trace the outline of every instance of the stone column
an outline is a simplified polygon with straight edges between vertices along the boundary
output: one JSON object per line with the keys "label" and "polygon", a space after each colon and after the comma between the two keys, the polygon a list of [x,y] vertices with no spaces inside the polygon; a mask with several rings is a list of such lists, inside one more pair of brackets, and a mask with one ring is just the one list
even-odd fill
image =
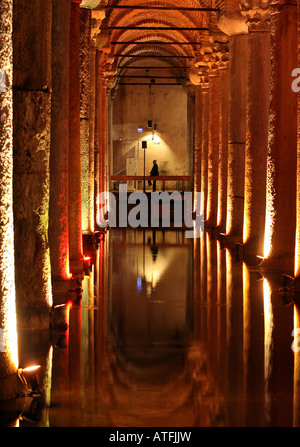
{"label": "stone column", "polygon": [[207,209],[206,224],[210,227],[214,228],[217,224],[218,198],[218,178],[219,156],[219,111],[220,81],[217,68],[215,67],[210,69],[209,74],[209,119],[208,126],[209,130],[208,159],[208,180],[207,203]]}
{"label": "stone column", "polygon": [[209,88],[208,83],[203,83],[202,86],[202,142],[201,147],[202,145],[201,176],[201,187],[203,195],[202,203],[202,207],[201,211],[203,211],[204,220],[208,219],[207,218],[207,210],[208,188],[208,132],[209,112]]}
{"label": "stone column", "polygon": [[227,207],[227,192],[228,170],[228,123],[229,101],[229,75],[228,64],[226,64],[222,67],[220,67],[220,105],[219,109],[220,113],[219,132],[219,165],[218,194],[218,213],[217,230],[221,233],[226,233]]}
{"label": "stone column", "polygon": [[267,269],[279,269],[283,272],[292,274],[294,269],[296,208],[296,175],[297,153],[297,97],[291,87],[291,73],[298,63],[298,50],[295,41],[297,37],[297,1],[273,1],[270,7],[271,15],[271,95],[269,122],[267,169],[267,188],[264,259],[263,265]]}
{"label": "stone column", "polygon": [[256,9],[247,11],[249,28],[248,43],[248,87],[245,160],[245,194],[244,217],[244,234],[243,238],[244,252],[250,262],[255,262],[257,255],[263,256],[264,242],[265,214],[266,200],[266,178],[268,131],[268,123],[270,99],[270,43],[269,10]]}
{"label": "stone column", "polygon": [[90,109],[89,105],[90,93],[90,69],[91,47],[91,9],[81,8],[80,11],[80,136],[81,158],[81,199],[82,221],[82,231],[85,235],[91,232],[89,217],[89,192],[90,170],[90,125],[89,123],[90,119],[89,115]]}
{"label": "stone column", "polygon": [[68,212],[69,194],[68,185],[69,171],[68,167],[69,161],[69,62],[70,40],[70,0],[52,0],[52,75],[51,127],[50,173],[50,193],[49,216],[49,238],[51,261],[52,278],[55,282],[59,280],[67,280],[69,276],[69,235]]}
{"label": "stone column", "polygon": [[[300,92],[299,81],[297,84],[298,87],[295,89],[294,93],[297,97],[297,107],[298,111],[297,116],[297,185],[296,208],[296,242],[295,265],[295,276],[297,279],[297,289],[299,288],[300,268],[300,97],[299,90]],[[298,8],[297,12],[298,22],[298,63],[297,68],[300,68],[300,5],[298,1]],[[299,74],[298,77],[299,80]]]}
{"label": "stone column", "polygon": [[69,118],[69,132],[70,136],[69,149],[69,239],[70,261],[70,266],[72,273],[76,273],[82,270],[82,257],[81,206],[81,175],[80,130],[80,58],[79,54],[80,42],[80,6],[81,0],[72,0],[71,4],[70,25],[70,87],[69,91],[70,97],[69,109],[70,113]]}
{"label": "stone column", "polygon": [[89,110],[89,114],[90,118],[89,123],[89,135],[90,139],[89,154],[89,201],[88,210],[89,228],[93,233],[95,226],[95,204],[94,206],[95,198],[95,163],[94,156],[95,146],[95,142],[96,134],[95,136],[96,122],[96,51],[93,45],[91,49],[90,60],[90,89]]}
{"label": "stone column", "polygon": [[0,137],[0,205],[1,209],[0,220],[0,369],[1,373],[0,396],[0,401],[15,398],[15,383],[11,379],[12,375],[17,372],[18,362],[15,299],[15,290],[14,241],[13,214],[13,100],[12,87],[13,65],[12,23],[13,19],[13,0],[5,0],[0,2],[0,126],[1,130]]}
{"label": "stone column", "polygon": [[196,211],[197,192],[201,192],[201,166],[202,156],[201,152],[202,132],[202,90],[201,85],[196,86],[195,100],[195,116],[194,120],[195,126],[194,124],[195,129],[194,138],[194,166],[193,170],[194,190],[193,188],[194,194],[194,211]]}
{"label": "stone column", "polygon": [[[107,81],[104,74],[103,68],[100,64],[99,71],[98,93],[97,91],[98,100],[98,152],[97,156],[98,160],[98,176],[99,174],[98,181],[99,186],[98,189],[97,194],[104,192],[109,191],[109,185],[110,173],[109,169],[108,146],[108,138],[107,134],[108,128],[108,102],[107,85]],[[105,219],[103,212],[100,209],[99,218],[102,223]]]}
{"label": "stone column", "polygon": [[246,124],[247,61],[247,46],[248,36],[245,34],[238,34],[229,36],[229,65],[230,87],[229,118],[228,170],[228,183],[227,206],[227,226],[226,231],[230,241],[237,242],[241,242],[243,233],[244,194],[245,152]]}
{"label": "stone column", "polygon": [[16,293],[17,301],[18,323],[22,329],[50,329],[50,314],[49,309],[52,303],[50,256],[48,239],[49,196],[50,182],[49,169],[50,147],[51,89],[51,40],[52,6],[48,0],[36,0],[29,2],[25,0],[15,0],[13,23],[14,28],[13,39],[14,61],[14,181],[13,185],[14,201],[15,239]]}

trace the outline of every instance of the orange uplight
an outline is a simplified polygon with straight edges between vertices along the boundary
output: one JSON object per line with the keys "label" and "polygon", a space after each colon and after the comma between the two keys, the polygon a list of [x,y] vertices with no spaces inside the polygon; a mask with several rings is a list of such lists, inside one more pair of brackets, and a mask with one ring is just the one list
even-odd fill
{"label": "orange uplight", "polygon": [[91,259],[91,257],[89,256],[84,256],[83,260],[84,258],[84,261],[87,261]]}
{"label": "orange uplight", "polygon": [[23,373],[32,372],[37,370],[42,366],[38,365],[32,365],[34,366],[27,367],[22,369],[22,371]]}

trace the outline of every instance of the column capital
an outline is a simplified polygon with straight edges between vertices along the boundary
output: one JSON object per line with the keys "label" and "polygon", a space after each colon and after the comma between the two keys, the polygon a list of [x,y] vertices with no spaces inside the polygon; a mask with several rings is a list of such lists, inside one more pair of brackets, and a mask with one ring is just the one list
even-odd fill
{"label": "column capital", "polygon": [[230,13],[226,13],[219,18],[218,24],[218,28],[223,32],[229,36],[231,36],[243,34],[247,34],[248,32],[248,27],[246,23],[246,17],[245,17],[239,12],[234,12]]}
{"label": "column capital", "polygon": [[269,1],[262,0],[255,5],[252,5],[253,1],[242,0],[241,4],[242,12],[243,16],[245,16],[247,25],[248,25],[249,32],[263,32],[270,31],[271,15],[269,6],[271,5]]}

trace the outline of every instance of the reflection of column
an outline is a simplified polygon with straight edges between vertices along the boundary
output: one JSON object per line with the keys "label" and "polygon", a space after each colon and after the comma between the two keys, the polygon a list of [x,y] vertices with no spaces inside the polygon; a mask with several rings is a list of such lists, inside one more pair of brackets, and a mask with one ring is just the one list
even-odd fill
{"label": "reflection of column", "polygon": [[89,157],[90,153],[90,127],[89,122],[90,118],[89,114],[90,110],[89,106],[90,92],[90,76],[91,30],[91,10],[83,8],[80,11],[80,136],[81,158],[81,200],[82,222],[82,231],[87,234],[90,230],[89,221],[89,193],[90,161]]}
{"label": "reflection of column", "polygon": [[296,306],[294,306],[294,340],[292,346],[294,354],[294,379],[293,402],[293,427],[300,427],[300,351],[299,347],[300,347],[299,343],[300,327],[300,319],[299,308]]}
{"label": "reflection of column", "polygon": [[69,155],[69,236],[70,260],[72,273],[78,269],[82,270],[82,245],[81,222],[81,177],[80,142],[80,83],[79,32],[79,23],[80,10],[79,5],[82,0],[72,0],[71,4],[70,31],[70,115],[70,125],[69,130],[70,134]]}
{"label": "reflection of column", "polygon": [[226,374],[222,374],[228,368],[227,363],[226,340],[226,272],[227,267],[226,264],[226,250],[220,249],[220,243],[221,242],[217,241],[217,257],[217,288],[218,286],[217,295],[218,319],[217,328],[217,342],[220,347],[218,356],[219,374],[218,383],[220,387],[220,390],[224,390],[228,387],[226,386],[227,380]]}
{"label": "reflection of column", "polygon": [[238,241],[242,240],[243,219],[244,205],[244,163],[245,151],[246,121],[247,61],[247,45],[248,35],[240,34],[242,35],[233,35],[229,37],[229,54],[230,92],[229,115],[229,134],[228,157],[228,184],[227,207],[227,233]]}
{"label": "reflection of column", "polygon": [[219,172],[218,189],[219,193],[218,200],[218,219],[217,223],[218,229],[221,233],[226,233],[227,205],[227,186],[228,164],[228,127],[229,93],[229,73],[228,66],[220,69],[220,123],[219,127],[220,133],[219,162]]}
{"label": "reflection of column", "polygon": [[201,172],[201,188],[203,195],[202,201],[203,203],[202,212],[203,210],[204,220],[206,220],[207,212],[207,207],[208,185],[208,137],[209,103],[209,91],[208,84],[203,84],[202,87],[202,141],[201,145],[202,149]]}
{"label": "reflection of column", "polygon": [[201,311],[200,304],[201,298],[200,287],[200,283],[201,275],[200,277],[201,267],[200,244],[200,238],[194,238],[193,245],[193,282],[192,280],[193,287],[193,311],[194,322],[193,327],[194,325],[194,339],[199,340],[200,338],[201,324],[200,320],[201,316]]}
{"label": "reflection of column", "polygon": [[[0,226],[0,347],[0,369],[2,378],[10,377],[15,373],[18,366],[15,302],[14,263],[14,241],[13,218],[13,192],[12,188],[13,178],[13,149],[12,145],[13,141],[12,136],[13,132],[12,73],[13,58],[12,31],[12,0],[5,0],[0,3],[0,84],[0,126],[1,130],[0,137],[0,201],[1,205]],[[6,383],[4,387],[1,380],[0,391],[0,400],[15,398],[14,385],[11,387]],[[5,70],[5,80],[4,75],[3,70]]]}
{"label": "reflection of column", "polygon": [[207,298],[207,248],[206,241],[207,239],[205,231],[201,235],[200,247],[201,259],[201,264],[200,271],[201,277],[200,281],[201,299],[201,304],[203,304],[201,307],[200,323],[201,333],[201,341],[206,342],[207,340],[207,304],[206,306]]}
{"label": "reflection of column", "polygon": [[207,203],[207,214],[206,218],[207,222],[210,227],[215,227],[217,224],[218,196],[218,176],[219,154],[219,109],[220,81],[217,70],[211,70],[209,77],[209,134],[208,157],[208,180]]}
{"label": "reflection of column", "polygon": [[51,114],[51,136],[50,159],[50,192],[49,215],[49,239],[51,259],[51,271],[53,279],[67,279],[69,275],[69,240],[68,217],[68,203],[69,193],[68,189],[69,137],[69,68],[70,12],[70,0],[54,0],[52,4],[52,19],[53,23],[52,44],[52,91]]}
{"label": "reflection of column", "polygon": [[218,343],[218,308],[217,304],[218,296],[217,257],[217,243],[216,239],[211,239],[206,232],[207,240],[207,313],[208,311],[207,318],[208,337],[209,355],[210,365],[213,375],[218,374],[218,358],[220,354],[221,347]]}
{"label": "reflection of column", "polygon": [[243,268],[243,278],[244,282],[243,291],[243,305],[244,321],[243,334],[244,344],[243,348],[244,362],[245,398],[246,402],[245,415],[245,422],[246,426],[264,426],[264,410],[262,404],[256,411],[254,420],[252,404],[253,400],[260,401],[264,395],[264,346],[263,342],[264,338],[263,295],[263,281],[258,273],[249,271],[248,267],[244,263]]}
{"label": "reflection of column", "polygon": [[273,279],[264,279],[264,294],[265,346],[265,373],[266,395],[266,425],[271,425],[275,427],[292,425],[292,414],[293,410],[289,399],[278,399],[278,396],[293,396],[293,366],[294,354],[291,348],[292,340],[292,332],[294,328],[293,313],[293,307],[288,307],[282,313],[282,298],[279,289],[279,285],[281,282],[281,274]]}
{"label": "reflection of column", "polygon": [[295,244],[296,199],[297,125],[297,97],[291,88],[291,72],[297,65],[297,46],[294,42],[297,38],[297,1],[271,1],[271,97],[269,125],[269,137],[267,168],[267,196],[265,234],[265,244],[264,257],[267,258],[264,263],[265,267],[277,268],[288,273],[293,271]]}
{"label": "reflection of column", "polygon": [[[243,374],[243,338],[241,334],[243,334],[243,275],[241,262],[236,262],[230,251],[227,251],[227,282],[226,286],[227,300],[226,306],[227,312],[227,320],[226,324],[227,336],[226,344],[227,352],[227,392],[229,396],[239,396],[243,395],[243,385],[244,381]],[[228,426],[244,426],[244,413],[243,402],[241,399],[240,406],[233,401],[232,406],[228,404]]]}
{"label": "reflection of column", "polygon": [[258,21],[258,10],[255,10],[255,19],[249,18],[248,57],[248,89],[247,112],[247,131],[245,155],[245,197],[244,220],[244,234],[243,241],[245,245],[244,252],[251,255],[263,255],[265,216],[266,196],[265,192],[266,186],[267,147],[268,141],[268,123],[270,96],[270,31],[268,22],[269,16],[269,11],[265,11],[266,19],[262,16],[260,21]]}
{"label": "reflection of column", "polygon": [[[49,306],[52,305],[50,259],[48,243],[49,189],[50,127],[51,103],[51,4],[46,0],[28,2],[24,0],[15,0],[14,5],[14,31],[13,35],[14,45],[14,205],[15,237],[17,242],[15,248],[17,306],[20,317],[26,314],[26,327],[33,329],[48,329],[50,324]],[[17,323],[22,323],[19,317]]]}

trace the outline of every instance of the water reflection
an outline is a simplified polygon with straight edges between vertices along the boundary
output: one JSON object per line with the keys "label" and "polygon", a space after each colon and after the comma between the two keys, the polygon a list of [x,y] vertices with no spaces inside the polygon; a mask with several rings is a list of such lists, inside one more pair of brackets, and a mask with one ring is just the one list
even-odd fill
{"label": "water reflection", "polygon": [[20,337],[19,356],[23,364],[41,364],[42,374],[38,383],[44,394],[38,405],[24,412],[15,425],[64,426],[127,426],[132,427],[155,426],[159,427],[198,426],[206,427],[233,426],[299,426],[300,422],[300,371],[299,350],[292,348],[292,330],[298,335],[299,321],[298,307],[282,299],[281,278],[249,267],[234,253],[221,247],[219,242],[206,234],[195,240],[186,239],[181,231],[154,231],[113,230],[108,233],[95,252],[94,263],[83,279],[80,300],[72,292],[66,297],[64,309],[67,326],[47,340],[37,339],[34,334]]}

